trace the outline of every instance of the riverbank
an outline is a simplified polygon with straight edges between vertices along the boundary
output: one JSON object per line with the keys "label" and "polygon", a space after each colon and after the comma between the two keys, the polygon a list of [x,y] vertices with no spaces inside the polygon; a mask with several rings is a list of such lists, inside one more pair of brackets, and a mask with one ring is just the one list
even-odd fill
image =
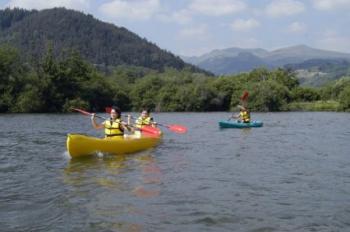
{"label": "riverbank", "polygon": [[332,112],[342,111],[340,107],[340,103],[337,101],[331,100],[327,100],[329,101],[322,101],[302,102],[295,102],[289,103],[287,107],[287,111],[334,111]]}

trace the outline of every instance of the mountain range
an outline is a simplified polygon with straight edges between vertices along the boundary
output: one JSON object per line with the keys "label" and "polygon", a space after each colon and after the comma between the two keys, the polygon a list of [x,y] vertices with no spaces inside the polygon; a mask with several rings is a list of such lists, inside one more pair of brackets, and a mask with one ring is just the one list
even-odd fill
{"label": "mountain range", "polygon": [[[218,75],[236,74],[237,73],[250,71],[255,68],[262,67],[270,68],[285,67],[291,67],[295,68],[299,66],[291,66],[294,64],[300,64],[304,63],[304,68],[309,65],[317,66],[317,63],[323,64],[327,61],[338,60],[350,61],[350,54],[312,48],[304,45],[298,45],[296,46],[288,47],[270,51],[264,49],[258,48],[255,49],[231,48],[213,51],[203,55],[195,57],[182,57],[183,60]],[[314,61],[308,63],[307,61]]]}

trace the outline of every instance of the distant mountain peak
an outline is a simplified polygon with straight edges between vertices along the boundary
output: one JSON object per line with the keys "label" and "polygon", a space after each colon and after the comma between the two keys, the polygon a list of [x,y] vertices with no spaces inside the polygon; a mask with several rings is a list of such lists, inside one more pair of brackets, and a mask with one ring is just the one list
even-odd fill
{"label": "distant mountain peak", "polygon": [[[312,59],[341,59],[350,60],[350,54],[319,49],[313,48],[303,44],[298,44],[298,45],[281,48],[270,51],[259,48],[251,48],[247,49],[235,47],[224,49],[216,49],[199,57],[192,57],[189,59],[183,58],[184,60],[216,74],[232,74],[243,71],[249,71],[254,68],[259,64],[263,64],[268,67],[272,68],[279,67],[283,67],[288,64],[297,64]],[[220,72],[216,71],[220,69]],[[235,65],[232,64],[234,61]]]}
{"label": "distant mountain peak", "polygon": [[297,52],[302,51],[323,51],[323,50],[310,47],[309,46],[300,44],[300,45],[291,46],[277,49],[270,51],[270,53],[276,52],[287,51],[291,52],[292,51],[294,52],[299,51]]}
{"label": "distant mountain peak", "polygon": [[300,45],[296,45],[287,47],[287,48],[294,49],[314,49],[309,46],[302,44],[298,44]]}

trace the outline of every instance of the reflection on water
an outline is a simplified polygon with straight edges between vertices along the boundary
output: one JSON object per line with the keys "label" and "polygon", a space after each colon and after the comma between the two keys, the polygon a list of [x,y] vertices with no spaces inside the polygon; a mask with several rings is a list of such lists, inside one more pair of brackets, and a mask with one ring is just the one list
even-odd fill
{"label": "reflection on water", "polygon": [[[154,188],[161,183],[161,171],[157,164],[157,162],[152,153],[146,151],[142,153],[135,155],[104,156],[103,158],[92,158],[74,159],[70,160],[67,166],[64,170],[64,183],[74,186],[80,187],[86,184],[92,185],[91,184],[102,187],[122,191],[132,188],[130,192],[139,197],[151,197],[159,195],[159,189],[155,190]],[[133,171],[135,175],[139,175],[138,179],[141,180],[136,186],[130,188],[128,181],[123,182],[123,172],[128,172]],[[97,176],[93,176],[97,173],[102,174]]]}
{"label": "reflection on water", "polygon": [[146,198],[155,197],[159,195],[160,193],[159,186],[157,185],[161,184],[161,176],[162,174],[160,169],[157,164],[156,160],[153,155],[148,154],[136,157],[136,160],[139,162],[140,168],[142,171],[142,184],[139,185],[134,188],[132,192],[138,197],[141,198]]}
{"label": "reflection on water", "polygon": [[[71,159],[64,170],[63,181],[71,189],[70,193],[72,197],[71,202],[75,204],[77,200],[84,202],[85,206],[83,210],[88,214],[90,218],[96,218],[103,217],[105,222],[108,221],[107,227],[117,231],[142,231],[142,225],[135,222],[134,217],[139,217],[145,214],[145,209],[139,208],[137,204],[133,204],[132,201],[124,202],[124,199],[132,198],[145,199],[154,198],[160,196],[160,188],[159,186],[162,182],[162,174],[161,170],[157,164],[157,160],[151,150],[133,155],[119,155],[117,156],[107,155],[100,158],[94,157],[79,159]],[[96,228],[105,227],[107,225],[101,225],[95,224]]]}

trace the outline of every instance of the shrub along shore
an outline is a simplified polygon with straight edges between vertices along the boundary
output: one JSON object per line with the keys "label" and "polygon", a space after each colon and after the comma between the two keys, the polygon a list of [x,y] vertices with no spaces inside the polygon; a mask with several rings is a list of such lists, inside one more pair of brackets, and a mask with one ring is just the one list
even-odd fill
{"label": "shrub along shore", "polygon": [[188,69],[178,70],[171,68],[165,68],[160,71],[134,66],[117,66],[109,73],[102,72],[94,65],[86,61],[77,53],[73,51],[54,57],[50,48],[44,57],[31,61],[24,61],[16,49],[8,46],[0,46],[0,113],[25,112],[69,112],[72,107],[77,107],[93,111],[103,111],[106,106],[117,105],[124,111],[134,110],[139,111],[143,106],[155,111],[171,112],[176,111],[226,111],[235,110],[243,91],[249,91],[248,107],[253,111],[350,111],[350,77],[343,77],[322,87],[314,88],[301,86],[293,71],[282,69],[269,70],[262,68],[246,73],[228,76],[211,76],[201,73],[196,73]]}

